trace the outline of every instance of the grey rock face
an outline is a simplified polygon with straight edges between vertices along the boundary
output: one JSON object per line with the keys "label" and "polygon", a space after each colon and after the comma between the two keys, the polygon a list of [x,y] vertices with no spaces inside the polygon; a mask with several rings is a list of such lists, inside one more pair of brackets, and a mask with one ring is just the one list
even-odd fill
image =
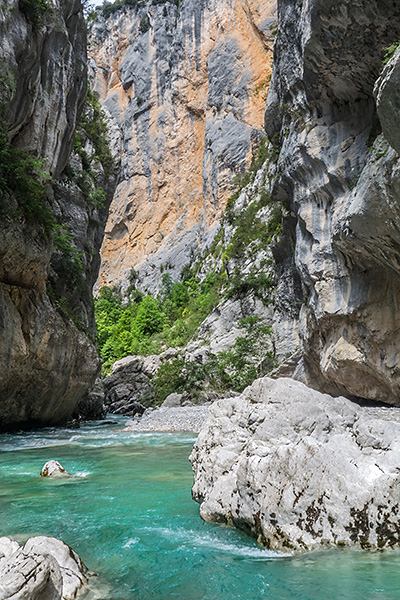
{"label": "grey rock face", "polygon": [[386,66],[380,77],[376,83],[374,91],[377,107],[377,111],[384,135],[394,150],[400,155],[400,130],[398,117],[400,113],[400,49],[398,49],[393,57]]}
{"label": "grey rock face", "polygon": [[35,25],[20,11],[17,0],[8,0],[0,12],[2,89],[0,95],[2,117],[9,122],[9,135],[12,143],[44,159],[44,168],[55,178],[43,193],[54,216],[65,229],[60,230],[72,256],[80,258],[75,264],[80,270],[79,282],[71,274],[71,265],[59,251],[53,252],[52,243],[35,224],[25,222],[23,215],[13,216],[12,211],[0,220],[0,430],[18,426],[38,426],[66,422],[94,382],[100,366],[96,348],[84,331],[95,332],[91,291],[98,274],[100,247],[107,211],[90,205],[77,187],[57,179],[68,162],[77,120],[81,112],[87,88],[86,65],[86,28],[80,0],[56,1],[43,14],[39,23]]}
{"label": "grey rock face", "polygon": [[74,600],[78,593],[87,582],[86,573],[87,569],[78,556],[71,548],[61,541],[54,538],[40,536],[29,539],[21,549],[18,543],[14,542],[8,538],[0,538],[0,546],[3,556],[0,560],[0,599],[5,600]]}
{"label": "grey rock face", "polygon": [[[292,371],[295,377],[317,388],[335,395],[344,394],[400,404],[400,374],[397,353],[399,327],[397,301],[400,282],[397,250],[399,242],[399,158],[382,137],[376,138],[378,127],[372,90],[382,67],[382,49],[400,38],[400,7],[394,3],[381,3],[374,0],[364,3],[347,1],[340,4],[315,0],[296,4],[283,0],[279,4],[279,27],[275,46],[274,71],[265,114],[266,129],[279,155],[277,176],[272,185],[272,199],[284,202],[291,215],[286,249],[278,248],[276,256],[281,275],[277,291],[278,302],[276,316],[278,341],[286,339],[292,330],[298,333],[301,358]],[[397,55],[386,68],[377,87],[378,115],[393,147],[397,145],[396,100],[398,94]],[[293,291],[301,305],[296,312],[291,310]]]}
{"label": "grey rock face", "polygon": [[191,455],[195,476],[192,495],[200,504],[200,514],[205,520],[233,524],[256,536],[260,543],[272,549],[284,551],[293,550],[299,551],[330,545],[355,545],[364,548],[380,548],[400,546],[399,503],[400,481],[397,468],[399,452],[400,418],[399,409],[361,407],[342,397],[336,398],[315,391],[294,380],[262,378],[256,381],[238,397],[222,399],[213,404]]}
{"label": "grey rock face", "polygon": [[[153,386],[151,382],[153,371],[152,367],[154,362],[150,357],[145,358],[134,356],[128,356],[114,363],[112,374],[103,380],[105,399],[105,403],[108,412],[130,416],[138,414],[141,415],[154,397]],[[146,368],[145,359],[149,366],[149,369]]]}
{"label": "grey rock face", "polygon": [[84,420],[93,419],[101,419],[106,416],[105,397],[104,386],[102,380],[98,377],[93,388],[88,393],[86,397],[79,403],[77,411],[80,418]]}
{"label": "grey rock face", "polygon": [[68,161],[73,142],[74,127],[85,97],[87,82],[86,51],[86,30],[80,0],[55,0],[52,4],[54,15],[45,14],[42,23],[35,27],[19,9],[17,0],[8,0],[0,16],[0,36],[2,43],[0,50],[5,88],[9,88],[9,97],[2,100],[13,100],[9,105],[7,119],[12,124],[11,137],[16,145],[39,154],[46,159],[46,168],[52,175],[59,176]]}

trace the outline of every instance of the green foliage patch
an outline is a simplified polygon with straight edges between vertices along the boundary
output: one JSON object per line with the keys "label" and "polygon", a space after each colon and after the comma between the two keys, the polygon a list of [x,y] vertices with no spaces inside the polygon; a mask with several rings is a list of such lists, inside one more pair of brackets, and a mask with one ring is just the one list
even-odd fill
{"label": "green foliage patch", "polygon": [[19,9],[32,24],[34,29],[39,27],[42,23],[44,13],[48,9],[48,5],[46,0],[19,0]]}
{"label": "green foliage patch", "polygon": [[381,64],[385,65],[391,60],[397,50],[400,46],[400,41],[399,41],[390,45],[384,49],[384,57]]}
{"label": "green foliage patch", "polygon": [[241,320],[238,325],[245,330],[245,335],[236,338],[234,345],[227,351],[212,355],[203,363],[194,362],[178,357],[161,366],[153,381],[157,404],[163,402],[168,395],[174,392],[179,393],[187,392],[192,400],[196,400],[204,389],[210,388],[219,392],[230,390],[241,392],[256,379],[272,369],[275,365],[275,360],[273,352],[265,351],[265,347],[272,332],[270,328],[261,324],[260,319],[256,316],[249,316]]}
{"label": "green foliage patch", "polygon": [[46,188],[51,178],[44,166],[44,160],[39,158],[12,145],[8,139],[8,130],[5,122],[0,122],[0,212],[3,216],[7,216],[15,219],[22,216],[29,226],[38,227],[45,237],[50,237],[55,225],[55,219],[50,209],[46,196]]}
{"label": "green foliage patch", "polygon": [[124,303],[121,295],[118,289],[102,288],[98,297],[95,301],[95,313],[98,332],[98,340],[100,355],[104,362],[103,370],[106,374],[115,361],[129,354],[147,355],[160,352],[169,347],[182,347],[191,339],[200,324],[218,302],[219,281],[215,274],[210,274],[203,283],[193,277],[182,282],[173,282],[169,273],[163,275],[161,290],[157,298],[150,294],[145,296],[135,289],[134,277],[128,302]]}

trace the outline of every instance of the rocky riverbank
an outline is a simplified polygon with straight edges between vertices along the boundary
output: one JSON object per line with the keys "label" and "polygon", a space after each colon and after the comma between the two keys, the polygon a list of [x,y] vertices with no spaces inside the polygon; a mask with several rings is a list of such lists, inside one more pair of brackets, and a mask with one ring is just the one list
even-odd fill
{"label": "rocky riverbank", "polygon": [[275,380],[266,377],[256,381],[239,396],[216,401],[212,406],[191,455],[195,476],[192,495],[200,504],[200,514],[206,521],[228,523],[255,535],[260,543],[274,550],[299,551],[334,545],[353,545],[368,549],[380,549],[400,546],[399,500],[400,494],[399,462],[400,458],[400,411],[396,408],[360,406],[342,397],[335,398],[308,388],[303,384],[287,378]]}

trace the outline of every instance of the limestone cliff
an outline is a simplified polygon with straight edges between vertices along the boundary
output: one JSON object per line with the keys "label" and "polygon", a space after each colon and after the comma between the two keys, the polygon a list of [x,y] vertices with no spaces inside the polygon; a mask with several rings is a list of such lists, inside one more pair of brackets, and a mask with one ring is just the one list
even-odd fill
{"label": "limestone cliff", "polygon": [[[396,404],[400,404],[399,333],[399,198],[398,111],[399,80],[396,68],[389,64],[380,82],[376,83],[381,71],[384,48],[400,38],[400,8],[397,2],[362,2],[344,1],[339,3],[313,0],[297,3],[281,0],[278,4],[278,32],[275,45],[274,70],[265,113],[266,130],[279,155],[277,176],[272,185],[272,199],[284,202],[293,217],[291,231],[287,230],[295,244],[275,249],[281,274],[277,298],[277,335],[284,338],[292,328],[299,332],[299,361],[293,375],[314,387],[331,393],[362,397]],[[289,312],[286,300],[294,288],[294,280],[301,280],[302,304],[298,320]],[[375,83],[379,115],[383,131],[381,136],[373,94]]]}
{"label": "limestone cliff", "polygon": [[230,193],[233,175],[246,167],[262,136],[263,112],[271,71],[275,2],[271,0],[254,1],[234,0],[185,0],[179,4],[152,2],[131,7],[126,6],[105,19],[100,15],[91,30],[90,47],[95,88],[123,134],[122,176],[112,204],[103,244],[100,284],[114,284],[127,278],[132,267],[138,269],[145,286],[154,290],[160,277],[159,267],[166,269],[176,278],[182,267],[206,240],[210,230],[220,217]]}
{"label": "limestone cliff", "polygon": [[86,29],[80,0],[55,0],[51,3],[41,3],[5,0],[0,9],[1,126],[3,131],[1,164],[2,174],[6,173],[12,156],[19,156],[32,171],[22,176],[16,163],[9,188],[1,180],[0,268],[0,428],[41,425],[63,422],[69,417],[94,381],[99,365],[96,348],[85,332],[94,327],[91,289],[97,276],[99,262],[98,253],[107,209],[90,203],[76,186],[65,174],[74,139],[75,128],[83,107],[87,88]]}

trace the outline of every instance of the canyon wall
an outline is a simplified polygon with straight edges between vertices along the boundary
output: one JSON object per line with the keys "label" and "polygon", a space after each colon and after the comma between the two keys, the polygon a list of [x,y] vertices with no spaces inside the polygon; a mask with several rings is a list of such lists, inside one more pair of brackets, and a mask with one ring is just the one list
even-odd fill
{"label": "canyon wall", "polygon": [[[10,187],[1,179],[0,266],[0,429],[66,422],[93,383],[100,365],[93,339],[86,334],[95,332],[91,291],[99,268],[99,250],[107,211],[106,202],[101,207],[89,202],[77,185],[65,175],[74,140],[74,132],[84,104],[87,86],[86,26],[80,0],[55,1],[45,9],[34,3],[5,0],[0,9],[1,128],[4,135],[0,167],[4,177],[15,153],[21,151],[19,158],[28,172],[21,174],[15,164]],[[76,163],[80,157],[75,157],[75,172],[83,168]],[[105,180],[100,168],[97,179]],[[21,180],[28,186],[25,194]]]}
{"label": "canyon wall", "polygon": [[[279,155],[277,176],[272,185],[272,200],[283,202],[293,217],[291,234],[292,246],[275,249],[280,276],[277,293],[276,318],[278,336],[285,337],[292,328],[300,335],[297,367],[292,372],[295,378],[328,393],[359,397],[400,404],[399,333],[399,267],[398,256],[400,219],[399,206],[398,103],[395,99],[399,92],[398,70],[390,63],[379,80],[385,48],[400,39],[400,8],[396,2],[325,2],[310,0],[300,3],[280,0],[278,4],[278,32],[275,44],[274,70],[265,113],[266,130]],[[299,318],[292,318],[285,300],[300,279],[302,296]],[[374,97],[374,85],[378,106],[378,117]]]}
{"label": "canyon wall", "polygon": [[224,209],[235,173],[245,170],[263,135],[263,113],[271,72],[272,50],[276,7],[274,1],[212,0],[185,0],[179,4],[151,2],[133,7],[125,6],[105,19],[100,15],[91,27],[89,48],[94,86],[101,100],[123,133],[121,178],[112,203],[102,248],[102,262],[99,285],[127,284],[130,271],[134,266],[147,288],[155,291],[163,270],[168,270],[175,279],[183,266],[203,247]]}

